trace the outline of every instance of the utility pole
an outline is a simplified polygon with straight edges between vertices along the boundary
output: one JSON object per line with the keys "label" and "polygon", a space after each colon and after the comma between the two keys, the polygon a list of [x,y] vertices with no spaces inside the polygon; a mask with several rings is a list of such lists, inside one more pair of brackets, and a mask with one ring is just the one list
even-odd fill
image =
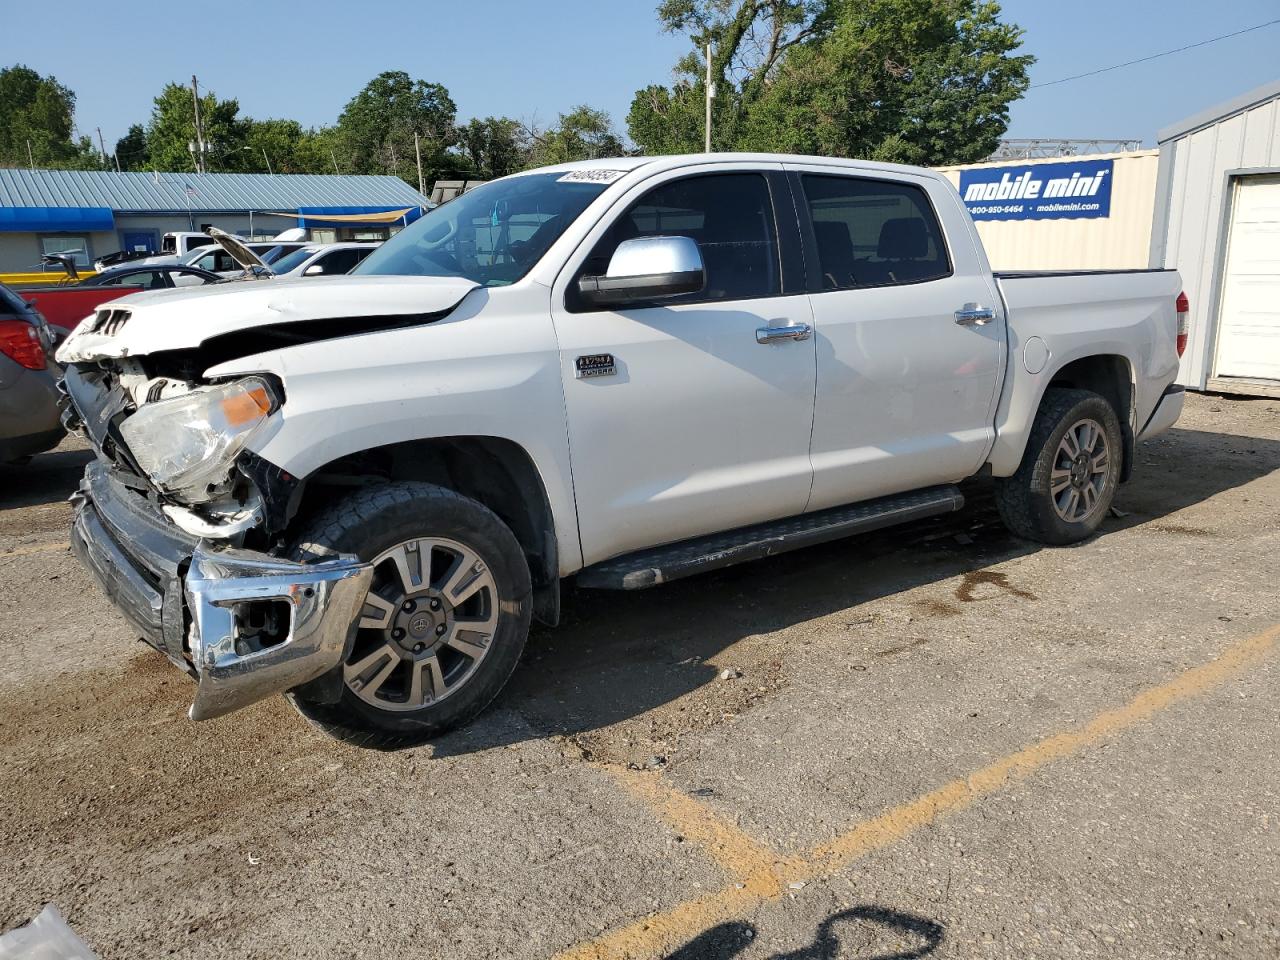
{"label": "utility pole", "polygon": [[[105,145],[100,125],[96,130],[98,136],[101,152],[103,157],[104,165],[107,161],[107,155],[105,149]],[[120,173],[118,158],[116,158],[115,164],[116,168],[116,172]]]}
{"label": "utility pole", "polygon": [[29,137],[26,142],[29,158],[29,163],[30,169],[34,170],[34,162],[32,149]]}
{"label": "utility pole", "polygon": [[262,149],[263,156],[268,169],[269,175],[273,175],[273,171],[271,166],[270,161],[264,146]]}
{"label": "utility pole", "polygon": [[706,46],[706,78],[705,83],[706,93],[705,116],[705,152],[712,153],[712,102],[716,94],[712,73],[712,45],[709,41]]}
{"label": "utility pole", "polygon": [[340,175],[340,171],[336,159],[336,154],[334,148],[331,147],[331,159],[334,165],[335,173]]}
{"label": "utility pole", "polygon": [[416,130],[414,135],[415,143],[415,149],[419,186],[419,193],[425,196],[425,187],[423,175],[422,161],[420,148],[419,135]]}
{"label": "utility pole", "polygon": [[192,80],[195,132],[196,136],[195,145],[195,156],[197,173],[203,174],[205,170],[205,141],[201,124],[197,77],[193,75]]}

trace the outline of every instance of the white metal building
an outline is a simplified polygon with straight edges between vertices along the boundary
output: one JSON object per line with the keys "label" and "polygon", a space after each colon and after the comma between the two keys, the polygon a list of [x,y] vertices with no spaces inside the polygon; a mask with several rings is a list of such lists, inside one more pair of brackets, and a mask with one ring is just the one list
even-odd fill
{"label": "white metal building", "polygon": [[1044,211],[1025,210],[1017,219],[984,219],[982,211],[968,203],[994,270],[1130,269],[1147,267],[1151,241],[1152,219],[1158,163],[1157,150],[1031,159],[1004,159],[982,163],[937,168],[959,189],[978,174],[989,172],[1003,176],[1006,170],[1012,183],[1054,168],[1096,168],[1109,163],[1111,180],[1108,211],[1077,215],[1041,215]]}
{"label": "white metal building", "polygon": [[1280,80],[1169,126],[1159,133],[1159,165],[1150,257],[1152,267],[1176,267],[1181,273],[1191,307],[1190,339],[1178,380],[1189,387],[1244,394],[1280,396]]}

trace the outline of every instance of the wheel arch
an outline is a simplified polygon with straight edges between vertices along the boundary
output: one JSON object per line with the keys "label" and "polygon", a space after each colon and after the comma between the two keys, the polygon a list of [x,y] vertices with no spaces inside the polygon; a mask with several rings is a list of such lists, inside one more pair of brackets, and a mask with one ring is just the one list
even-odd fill
{"label": "wheel arch", "polygon": [[1123,441],[1121,479],[1127,481],[1132,469],[1135,430],[1134,421],[1137,385],[1135,363],[1120,343],[1110,342],[1100,345],[1082,345],[1083,349],[1052,357],[1055,364],[1032,375],[1020,363],[1010,370],[1012,382],[998,410],[995,440],[988,458],[992,474],[997,477],[1011,476],[1022,461],[1035,418],[1044,403],[1046,392],[1052,387],[1066,387],[1090,390],[1102,396],[1112,404],[1121,425]]}
{"label": "wheel arch", "polygon": [[1135,437],[1134,417],[1136,384],[1133,363],[1121,354],[1093,354],[1074,359],[1063,364],[1049,377],[1042,390],[1036,409],[1043,404],[1045,392],[1051,388],[1062,387],[1087,390],[1099,394],[1111,404],[1120,423],[1123,446],[1120,482],[1127,481],[1131,475]]}
{"label": "wheel arch", "polygon": [[476,500],[494,512],[512,530],[528,561],[533,591],[533,615],[540,622],[554,626],[559,620],[559,551],[554,514],[544,479],[529,452],[511,439],[489,436],[454,436],[400,441],[348,454],[321,465],[301,480],[295,493],[291,511],[290,529],[295,529],[348,488],[366,484],[372,480],[430,482]]}

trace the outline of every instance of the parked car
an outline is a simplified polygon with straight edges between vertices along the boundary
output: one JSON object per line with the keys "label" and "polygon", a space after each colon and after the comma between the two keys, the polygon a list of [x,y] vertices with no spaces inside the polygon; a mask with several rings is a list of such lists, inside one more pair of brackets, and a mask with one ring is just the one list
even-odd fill
{"label": "parked car", "polygon": [[94,260],[94,270],[100,272],[128,263],[154,256],[150,251],[144,249],[129,251],[124,250],[116,251],[102,256]]}
{"label": "parked car", "polygon": [[52,358],[53,336],[44,319],[19,294],[0,284],[0,463],[22,462],[59,444],[65,432],[59,419],[57,380],[60,373]]}
{"label": "parked car", "polygon": [[211,236],[207,232],[180,231],[165,233],[161,239],[161,248],[158,254],[140,262],[163,262],[168,258],[175,258],[181,260],[198,248],[213,246],[214,242]]}
{"label": "parked car", "polygon": [[78,287],[98,287],[129,286],[147,290],[170,289],[175,287],[196,286],[220,281],[224,278],[209,270],[178,264],[141,264],[116,267],[80,281]]}
{"label": "parked car", "polygon": [[518,661],[531,620],[558,621],[563,577],[584,588],[635,589],[832,538],[961,509],[963,479],[992,475],[1001,516],[1016,535],[1047,544],[1071,544],[1093,535],[1135,462],[1134,445],[1174,424],[1184,401],[1175,380],[1187,330],[1179,274],[1169,270],[993,274],[962,200],[942,175],[921,168],[854,161],[738,153],[593,161],[537,170],[490,182],[428,213],[371,254],[351,275],[320,283],[287,280],[138,295],[82,326],[60,350],[75,418],[98,453],[80,487],[73,548],[149,641],[198,681],[190,717],[204,720],[280,691],[324,732],[362,744],[393,745],[425,740],[472,718],[499,692]]}
{"label": "parked car", "polygon": [[[219,274],[224,278],[238,277],[245,272],[246,266],[240,263],[232,252],[220,245],[210,249],[201,249],[189,254],[185,260],[190,265]],[[302,242],[252,241],[241,241],[242,248],[254,254],[256,261],[251,261],[250,266],[256,265],[257,260],[267,266],[304,246]],[[221,233],[214,235],[216,240]]]}
{"label": "parked car", "polygon": [[307,277],[348,273],[373,252],[377,244],[369,242],[340,242],[328,244],[308,244],[268,265],[272,274],[277,277]]}

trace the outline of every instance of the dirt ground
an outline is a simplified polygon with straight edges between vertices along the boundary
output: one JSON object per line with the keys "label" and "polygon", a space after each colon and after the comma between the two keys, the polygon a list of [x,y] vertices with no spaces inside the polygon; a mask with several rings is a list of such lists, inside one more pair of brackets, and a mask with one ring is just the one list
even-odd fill
{"label": "dirt ground", "polygon": [[568,592],[563,626],[535,632],[512,685],[478,722],[430,747],[386,754],[348,748],[320,737],[279,698],[205,724],[186,720],[191,683],[142,645],[67,550],[67,503],[89,453],[72,441],[23,468],[0,468],[0,930],[22,924],[53,902],[101,957],[674,957],[679,958],[1278,957],[1280,946],[1280,402],[1193,395],[1177,428],[1139,448],[1136,472],[1099,537],[1071,549],[1043,549],[1011,539],[996,519],[988,487],[974,484],[962,513],[631,594]]}

